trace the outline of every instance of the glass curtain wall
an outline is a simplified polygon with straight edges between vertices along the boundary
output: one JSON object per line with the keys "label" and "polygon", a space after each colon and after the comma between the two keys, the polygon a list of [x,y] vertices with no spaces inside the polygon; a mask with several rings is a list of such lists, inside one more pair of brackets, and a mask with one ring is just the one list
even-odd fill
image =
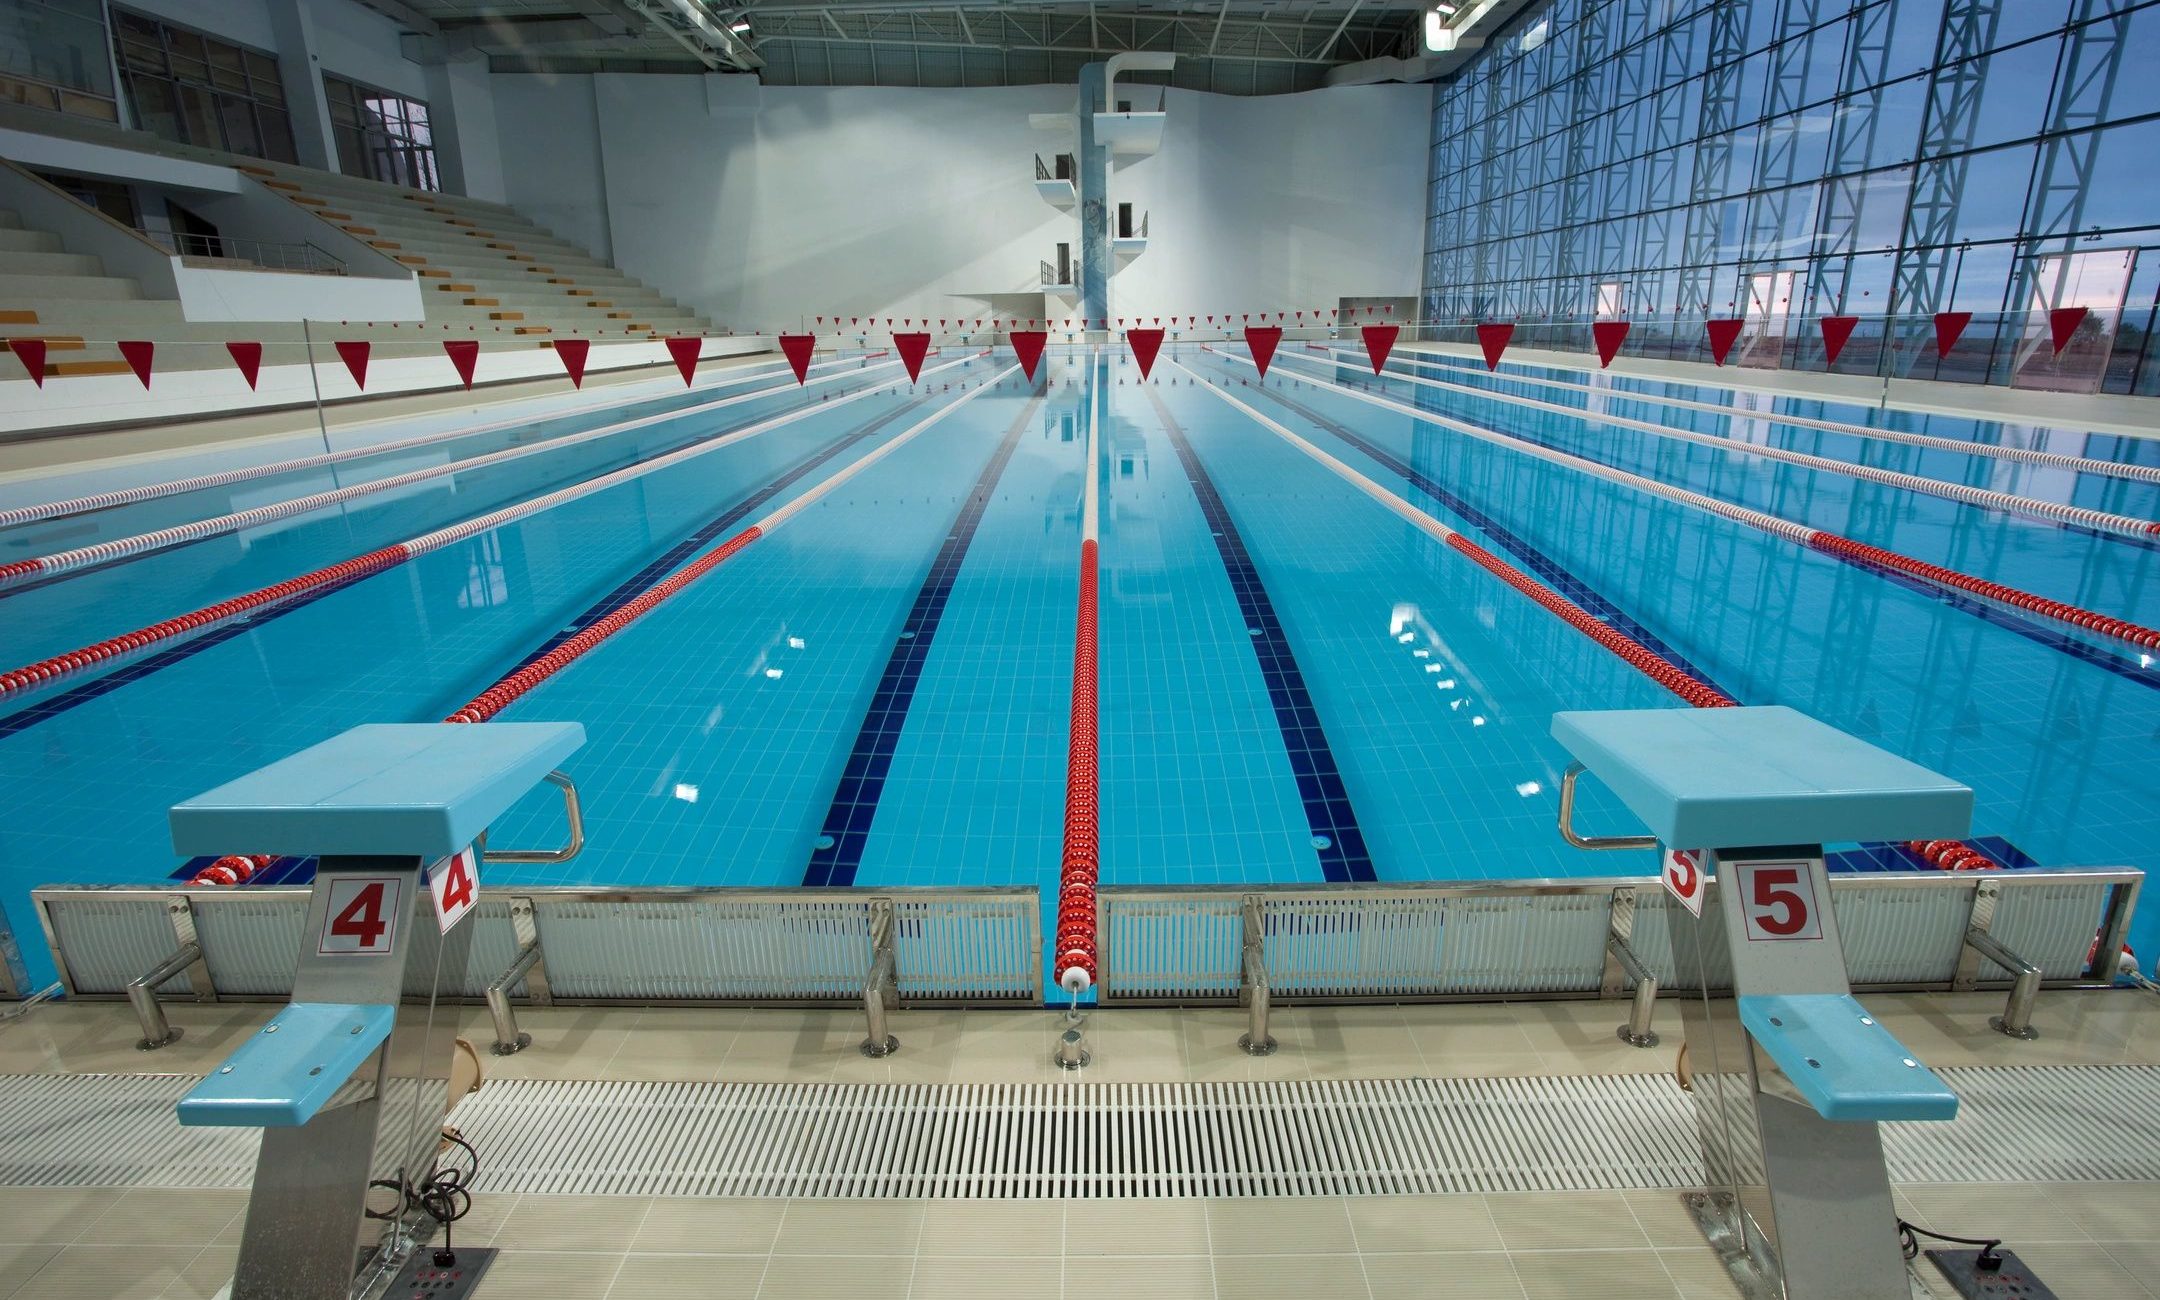
{"label": "glass curtain wall", "polygon": [[[2160,355],[2149,357],[2160,265],[2160,0],[1552,0],[1503,27],[1479,60],[1435,95],[1424,310],[1428,322],[1584,322],[1630,318],[1641,342],[1665,338],[1671,356],[1697,350],[1704,318],[1745,318],[1756,364],[1824,364],[1815,317],[1855,314],[1864,324],[1835,370],[2117,391],[2160,392]],[[1976,317],[1952,358],[1936,355],[1933,315],[1969,311]],[[2087,307],[2073,347],[2046,353],[2049,311]],[[2087,364],[2063,375],[2072,353]]]}

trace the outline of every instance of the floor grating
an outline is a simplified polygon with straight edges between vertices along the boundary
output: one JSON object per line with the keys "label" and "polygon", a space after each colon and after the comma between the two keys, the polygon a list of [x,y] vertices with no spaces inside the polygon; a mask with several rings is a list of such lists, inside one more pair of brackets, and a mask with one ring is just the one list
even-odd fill
{"label": "floor grating", "polygon": [[[1247,1197],[1672,1188],[1700,1185],[1691,1100],[1662,1075],[1158,1084],[847,1085],[503,1080],[462,1105],[456,1121],[485,1156],[480,1190],[537,1194],[829,1198]],[[1956,1122],[1884,1126],[1892,1178],[1904,1183],[2160,1180],[2160,1066],[1943,1069],[1965,1104]],[[0,1186],[246,1187],[257,1149],[253,1130],[180,1129],[171,1108],[195,1080],[187,1076],[0,1076]]]}

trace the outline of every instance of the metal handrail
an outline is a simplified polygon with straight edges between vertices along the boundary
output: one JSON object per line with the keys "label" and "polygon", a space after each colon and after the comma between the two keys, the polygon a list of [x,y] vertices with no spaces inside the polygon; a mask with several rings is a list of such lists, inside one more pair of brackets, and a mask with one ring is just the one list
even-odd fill
{"label": "metal handrail", "polygon": [[221,235],[209,235],[177,231],[144,231],[144,236],[177,255],[243,262],[265,269],[320,274],[344,275],[349,272],[342,261],[312,242],[284,243]]}
{"label": "metal handrail", "polygon": [[558,864],[570,861],[581,852],[585,842],[584,828],[579,800],[574,783],[566,774],[558,770],[549,772],[544,779],[561,790],[568,824],[569,842],[565,847],[555,850],[500,850],[482,847],[483,861],[499,863],[536,864]]}
{"label": "metal handrail", "polygon": [[1587,837],[1576,834],[1572,825],[1577,782],[1586,769],[1582,763],[1574,763],[1562,774],[1557,821],[1560,834],[1573,847],[1586,850],[1618,850],[1655,848],[1658,842],[1655,836],[1617,836]]}
{"label": "metal handrail", "polygon": [[1034,159],[1035,167],[1035,177],[1038,181],[1054,179],[1049,169],[1040,155],[1035,155]]}
{"label": "metal handrail", "polygon": [[1040,264],[1041,284],[1053,286],[1068,285],[1076,282],[1079,275],[1079,264],[1075,260],[1068,269],[1068,278],[1059,278],[1056,267],[1048,261],[1042,261]]}

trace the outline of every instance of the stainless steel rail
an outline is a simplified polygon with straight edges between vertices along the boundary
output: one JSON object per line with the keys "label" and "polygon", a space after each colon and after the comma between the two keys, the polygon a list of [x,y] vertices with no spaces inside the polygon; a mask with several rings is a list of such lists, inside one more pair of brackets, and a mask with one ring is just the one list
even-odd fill
{"label": "stainless steel rail", "polygon": [[1558,828],[1563,839],[1573,847],[1586,850],[1622,850],[1655,848],[1658,842],[1654,835],[1589,837],[1579,835],[1572,826],[1577,784],[1586,769],[1582,763],[1573,763],[1563,773],[1559,795]]}
{"label": "stainless steel rail", "polygon": [[565,773],[558,770],[549,772],[544,779],[561,791],[568,827],[569,842],[562,848],[554,850],[500,850],[486,847],[483,836],[483,857],[486,862],[514,864],[559,864],[572,860],[581,852],[586,840],[579,799],[574,783]]}

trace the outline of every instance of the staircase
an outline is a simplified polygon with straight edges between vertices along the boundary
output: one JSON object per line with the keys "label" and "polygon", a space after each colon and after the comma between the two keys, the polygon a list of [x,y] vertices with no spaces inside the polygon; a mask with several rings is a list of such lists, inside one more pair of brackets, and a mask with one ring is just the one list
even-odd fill
{"label": "staircase", "polygon": [[710,324],[684,307],[499,204],[443,194],[421,192],[360,179],[250,160],[237,166],[325,222],[365,241],[416,272],[425,288],[427,321],[527,336],[571,334],[643,339],[711,332]]}
{"label": "staircase", "polygon": [[127,374],[129,367],[109,344],[90,345],[85,336],[110,338],[113,327],[167,329],[182,322],[178,303],[143,300],[136,280],[105,275],[102,262],[95,256],[67,253],[56,233],[26,228],[16,212],[0,209],[0,350],[15,336],[37,337],[47,343],[47,375]]}

